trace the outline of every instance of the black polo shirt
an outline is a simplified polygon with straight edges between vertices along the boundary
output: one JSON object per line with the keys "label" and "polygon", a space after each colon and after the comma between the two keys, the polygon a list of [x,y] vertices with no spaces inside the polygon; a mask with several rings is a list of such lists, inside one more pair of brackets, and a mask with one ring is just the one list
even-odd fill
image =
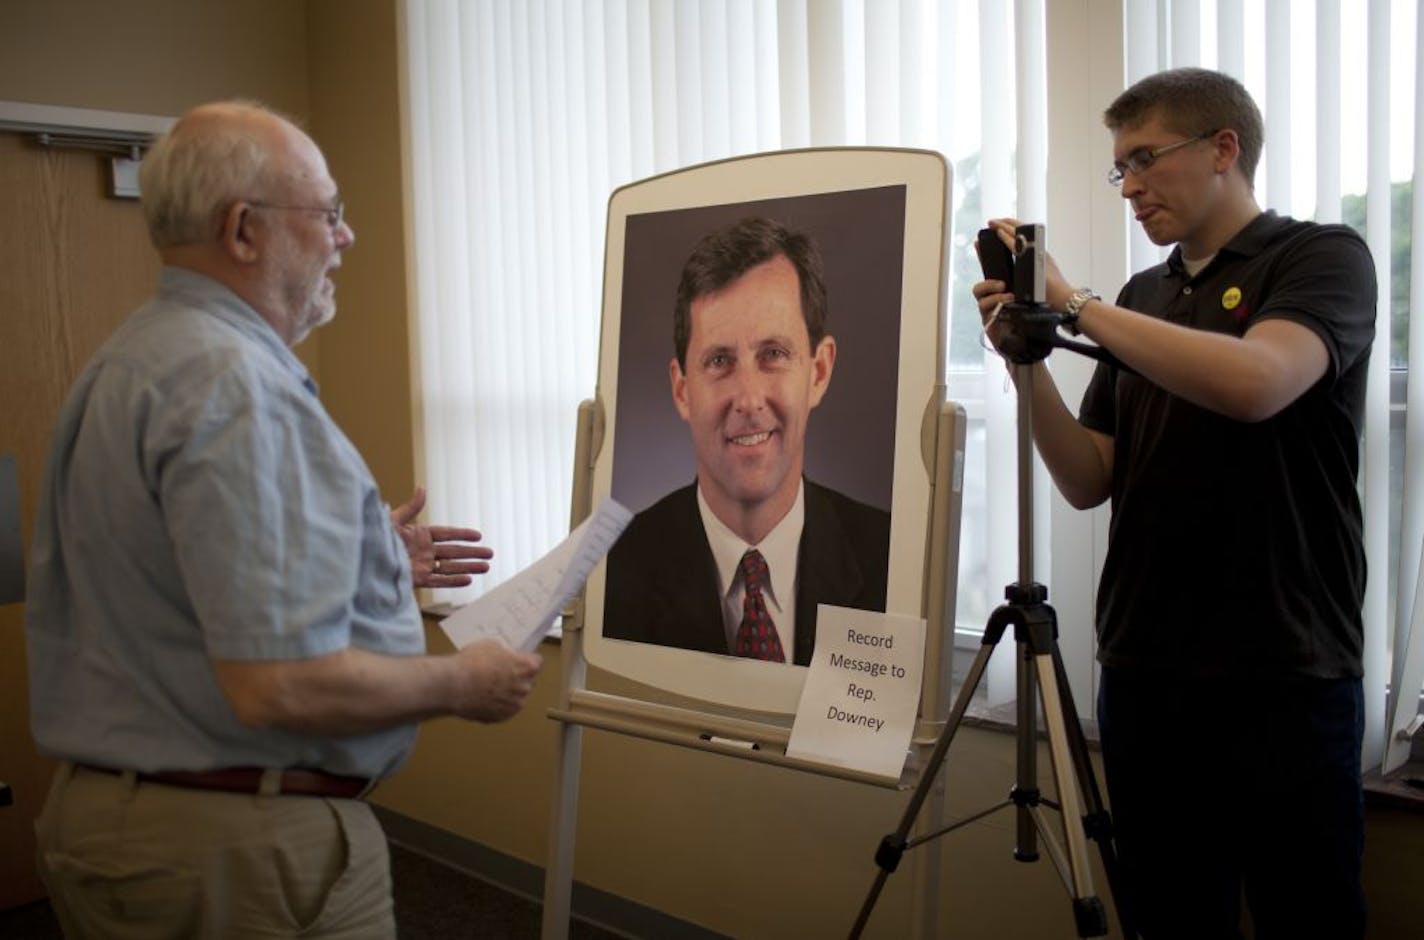
{"label": "black polo shirt", "polygon": [[1099,658],[1105,665],[1148,668],[1181,675],[1354,677],[1362,674],[1362,601],[1366,575],[1361,508],[1356,488],[1370,346],[1374,336],[1376,285],[1373,261],[1364,242],[1348,227],[1297,221],[1266,211],[1246,226],[1193,278],[1184,270],[1179,246],[1166,262],[1135,275],[1118,295],[1118,305],[1185,326],[1242,336],[1255,323],[1275,318],[1301,323],[1321,338],[1331,361],[1323,378],[1282,412],[1260,423],[1241,423],[1174,396],[1141,377],[1099,364],[1079,410],[1083,425],[1114,437],[1111,534],[1097,600]]}

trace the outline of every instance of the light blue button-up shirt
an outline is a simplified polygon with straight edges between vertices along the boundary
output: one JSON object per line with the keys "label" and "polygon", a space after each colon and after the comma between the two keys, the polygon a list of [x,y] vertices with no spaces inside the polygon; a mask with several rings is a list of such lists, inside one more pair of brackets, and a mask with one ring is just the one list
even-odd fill
{"label": "light blue button-up shirt", "polygon": [[82,373],[61,412],[52,442],[37,518],[26,624],[33,733],[43,753],[114,768],[199,770],[225,766],[310,767],[351,775],[385,776],[403,763],[414,741],[415,727],[335,737],[248,728],[238,721],[215,678],[210,659],[300,659],[353,647],[389,655],[421,654],[425,645],[406,554],[362,457],[325,412],[304,367],[259,314],[222,285],[191,271],[169,267],[162,272],[158,294],[119,329]]}

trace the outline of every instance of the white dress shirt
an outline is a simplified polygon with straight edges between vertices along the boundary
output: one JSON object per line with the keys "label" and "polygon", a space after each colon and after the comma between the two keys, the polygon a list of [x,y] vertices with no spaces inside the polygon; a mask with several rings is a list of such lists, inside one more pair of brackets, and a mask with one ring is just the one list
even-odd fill
{"label": "white dress shirt", "polygon": [[799,546],[805,516],[804,481],[799,484],[795,502],[787,513],[758,545],[749,545],[714,515],[699,486],[697,497],[700,514],[716,566],[724,621],[729,651],[734,649],[736,633],[741,622],[745,586],[739,570],[741,560],[747,549],[756,548],[762,553],[768,567],[770,586],[764,594],[767,610],[777,631],[787,664],[795,660],[795,583]]}

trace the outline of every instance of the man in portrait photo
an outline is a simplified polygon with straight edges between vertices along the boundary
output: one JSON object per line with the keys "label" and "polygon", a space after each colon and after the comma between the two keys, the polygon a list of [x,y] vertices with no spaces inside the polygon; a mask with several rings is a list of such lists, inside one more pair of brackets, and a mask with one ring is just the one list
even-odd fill
{"label": "man in portrait photo", "polygon": [[827,297],[818,247],[808,236],[767,218],[747,218],[701,238],[682,268],[674,310],[674,357],[667,365],[672,402],[692,436],[697,478],[638,513],[609,556],[603,631],[605,637],[803,665],[811,661],[818,604],[884,611],[891,515],[807,479],[803,470],[808,419],[828,392],[836,364],[837,343],[826,331]]}

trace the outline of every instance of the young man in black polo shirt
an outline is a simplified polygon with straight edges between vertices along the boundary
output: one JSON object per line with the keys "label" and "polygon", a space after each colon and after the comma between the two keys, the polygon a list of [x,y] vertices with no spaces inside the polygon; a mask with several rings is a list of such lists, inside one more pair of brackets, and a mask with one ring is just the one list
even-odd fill
{"label": "young man in black polo shirt", "polygon": [[[1110,175],[1153,243],[1176,246],[1167,262],[1136,274],[1112,304],[1066,280],[1051,261],[1047,264],[1047,302],[1134,372],[1099,364],[1075,420],[1041,362],[1034,366],[1033,436],[1058,488],[1077,509],[1112,500],[1110,539],[1096,605],[1102,680],[1098,708],[1107,781],[1129,900],[1146,937],[1237,938],[1243,890],[1258,937],[1360,937],[1363,933],[1361,780],[1364,553],[1356,477],[1376,301],[1374,268],[1366,245],[1349,228],[1301,222],[1259,210],[1252,185],[1264,135],[1259,112],[1241,84],[1214,71],[1181,69],[1151,75],[1123,93],[1106,112],[1115,161]],[[985,317],[1010,297],[1001,281],[983,281],[973,287]],[[991,222],[1010,241],[1015,220]]]}

